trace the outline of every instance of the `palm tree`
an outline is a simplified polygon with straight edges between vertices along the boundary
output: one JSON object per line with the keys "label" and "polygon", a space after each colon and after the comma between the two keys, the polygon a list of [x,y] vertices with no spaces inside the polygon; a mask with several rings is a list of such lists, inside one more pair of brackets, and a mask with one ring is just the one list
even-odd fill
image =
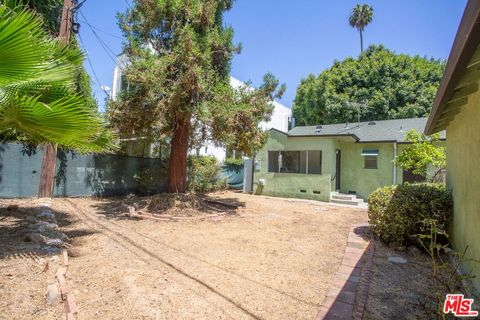
{"label": "palm tree", "polygon": [[349,22],[350,26],[355,28],[359,31],[360,35],[361,52],[363,52],[363,32],[365,27],[372,21],[373,17],[373,9],[370,5],[366,4],[361,5],[357,4],[353,9],[351,14],[349,18]]}
{"label": "palm tree", "polygon": [[80,152],[102,152],[113,148],[111,136],[98,112],[89,106],[84,98],[74,92],[74,71],[83,63],[83,55],[78,49],[62,46],[42,28],[42,20],[32,12],[22,7],[13,8],[8,5],[0,4],[0,136],[20,136],[31,144],[53,143],[65,148],[74,149]]}

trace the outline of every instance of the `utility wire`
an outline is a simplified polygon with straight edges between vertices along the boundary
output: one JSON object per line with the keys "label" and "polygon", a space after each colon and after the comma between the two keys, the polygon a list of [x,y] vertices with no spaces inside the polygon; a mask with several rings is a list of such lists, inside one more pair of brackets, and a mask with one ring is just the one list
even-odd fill
{"label": "utility wire", "polygon": [[92,28],[107,35],[118,39],[122,40],[124,39],[120,36],[110,33],[99,28],[93,25],[89,24],[86,20],[80,19],[78,20],[88,25]]}
{"label": "utility wire", "polygon": [[116,55],[112,49],[110,49],[108,45],[101,39],[97,33],[93,28],[86,18],[82,11],[79,10],[80,15],[82,16],[86,23],[89,27],[97,41],[99,42],[102,47],[114,64],[116,63],[114,56],[116,56]]}
{"label": "utility wire", "polygon": [[[86,59],[87,57],[87,62],[89,65],[92,72],[94,76],[94,81],[99,88],[109,97],[109,93],[105,90],[102,87],[101,82],[97,74],[89,57],[88,53],[87,52]],[[79,33],[78,35],[80,43],[86,53],[86,47]]]}

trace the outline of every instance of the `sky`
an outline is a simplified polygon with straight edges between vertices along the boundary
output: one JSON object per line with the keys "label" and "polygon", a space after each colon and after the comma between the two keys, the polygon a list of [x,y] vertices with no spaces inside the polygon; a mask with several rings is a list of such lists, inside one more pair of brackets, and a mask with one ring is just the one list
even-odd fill
{"label": "sky", "polygon": [[[373,1],[327,0],[236,0],[231,11],[225,15],[225,23],[232,26],[235,31],[235,43],[242,43],[242,53],[233,59],[231,75],[242,81],[251,81],[254,86],[261,84],[263,75],[268,72],[273,73],[281,82],[286,84],[287,90],[280,102],[291,108],[295,97],[296,89],[302,79],[311,73],[317,74],[330,67],[335,60],[341,60],[350,56],[358,56],[360,49],[359,32],[348,25],[348,17],[353,7],[358,3],[369,3],[374,9],[373,21],[366,28],[364,35],[364,47],[374,44],[382,44],[395,52],[436,58],[447,59],[467,0],[413,0],[391,1],[379,0]],[[80,39],[89,61],[84,63],[92,79],[92,88],[103,111],[105,95],[100,86],[112,86],[115,55],[122,52],[122,34],[117,24],[116,13],[125,11],[131,4],[131,0],[87,0],[79,11],[78,20],[81,25]]]}

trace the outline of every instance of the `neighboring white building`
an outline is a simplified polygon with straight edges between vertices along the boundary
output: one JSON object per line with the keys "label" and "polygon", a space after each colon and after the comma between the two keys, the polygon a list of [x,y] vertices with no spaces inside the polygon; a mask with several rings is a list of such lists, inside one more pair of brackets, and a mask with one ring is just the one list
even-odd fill
{"label": "neighboring white building", "polygon": [[[272,103],[274,107],[270,122],[260,122],[260,128],[265,131],[274,128],[283,132],[287,132],[289,128],[288,127],[291,120],[292,113],[291,109],[274,100]],[[128,61],[125,55],[118,55],[113,75],[112,91],[111,96],[114,100],[122,90],[126,84],[122,83],[122,70],[127,65]],[[191,150],[191,154],[206,155],[210,155],[216,157],[221,162],[225,159],[227,151],[225,147],[217,146],[212,142],[209,141],[203,146],[195,150]],[[247,85],[243,82],[230,76],[230,83],[233,88],[239,88]]]}

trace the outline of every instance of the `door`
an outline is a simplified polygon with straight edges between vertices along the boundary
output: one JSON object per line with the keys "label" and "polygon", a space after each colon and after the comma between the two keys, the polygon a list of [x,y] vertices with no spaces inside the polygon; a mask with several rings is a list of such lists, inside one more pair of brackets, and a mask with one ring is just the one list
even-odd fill
{"label": "door", "polygon": [[335,189],[336,191],[340,191],[340,186],[341,168],[341,150],[336,149],[336,162],[335,181]]}

